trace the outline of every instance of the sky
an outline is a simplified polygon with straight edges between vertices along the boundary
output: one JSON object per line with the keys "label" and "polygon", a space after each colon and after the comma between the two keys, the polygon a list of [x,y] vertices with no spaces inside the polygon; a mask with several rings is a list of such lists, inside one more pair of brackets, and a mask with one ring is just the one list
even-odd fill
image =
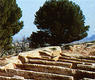
{"label": "sky", "polygon": [[[37,10],[39,10],[40,7],[43,6],[43,5],[46,0],[17,0],[17,3],[20,8],[21,8],[22,12],[22,18],[19,20],[22,20],[24,23],[23,29],[22,29],[15,35],[13,37],[14,40],[20,40],[24,37],[28,37],[33,33],[31,32],[36,32],[37,30],[37,29],[33,22],[34,22],[35,16],[34,16]],[[92,37],[90,36],[95,35],[95,0],[69,0],[72,1],[79,5],[81,9],[82,10],[84,15],[85,15],[85,25],[90,25],[90,28],[88,32],[88,37]]]}

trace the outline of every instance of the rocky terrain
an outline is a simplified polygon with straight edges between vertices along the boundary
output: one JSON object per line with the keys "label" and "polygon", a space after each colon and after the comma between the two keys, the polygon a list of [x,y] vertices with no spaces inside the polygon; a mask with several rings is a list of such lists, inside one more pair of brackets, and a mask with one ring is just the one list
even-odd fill
{"label": "rocky terrain", "polygon": [[0,66],[1,64],[0,71],[0,80],[95,80],[95,49],[95,45],[91,43],[87,43],[89,44],[73,45],[71,45],[63,47],[64,46],[58,47],[60,46],[55,46],[40,48],[30,51],[19,53],[19,55],[17,56],[10,56],[5,58],[1,58],[0,61]]}

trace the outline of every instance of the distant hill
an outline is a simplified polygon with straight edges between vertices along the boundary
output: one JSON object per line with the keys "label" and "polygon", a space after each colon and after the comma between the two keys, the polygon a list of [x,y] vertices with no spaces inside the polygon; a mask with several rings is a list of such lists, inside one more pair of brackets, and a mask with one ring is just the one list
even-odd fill
{"label": "distant hill", "polygon": [[81,40],[72,42],[73,44],[86,42],[95,41],[95,35],[90,36],[92,37],[87,37]]}
{"label": "distant hill", "polygon": [[92,37],[87,37],[81,40],[79,40],[85,42],[86,40],[86,42],[90,41],[94,41],[95,39],[95,35],[90,36]]}

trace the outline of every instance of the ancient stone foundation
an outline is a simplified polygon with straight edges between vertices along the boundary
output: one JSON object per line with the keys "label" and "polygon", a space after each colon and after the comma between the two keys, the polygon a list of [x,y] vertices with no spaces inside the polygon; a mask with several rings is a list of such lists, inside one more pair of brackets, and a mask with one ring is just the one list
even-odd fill
{"label": "ancient stone foundation", "polygon": [[[19,57],[18,55],[18,59],[22,60],[20,61],[23,63],[16,63],[13,69],[7,68],[1,68],[0,71],[0,80],[95,80],[95,57],[84,57],[84,56],[80,58],[79,56],[79,58],[64,56],[60,56],[58,60],[57,61],[52,59],[53,58],[48,58],[50,59],[43,57],[31,57],[27,56],[20,58]],[[48,57],[50,57],[49,55]]]}

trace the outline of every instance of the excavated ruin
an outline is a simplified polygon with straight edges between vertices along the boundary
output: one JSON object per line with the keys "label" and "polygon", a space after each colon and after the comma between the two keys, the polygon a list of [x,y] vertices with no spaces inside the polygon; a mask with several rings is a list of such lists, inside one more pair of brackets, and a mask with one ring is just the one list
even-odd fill
{"label": "excavated ruin", "polygon": [[33,51],[22,53],[19,54],[19,55],[12,58],[13,57],[6,58],[6,60],[1,59],[3,60],[5,65],[1,66],[0,71],[0,80],[95,80],[95,57],[93,56],[89,56],[73,57],[64,55],[64,53],[62,53],[61,48],[57,46],[58,47],[52,47],[37,49]]}

